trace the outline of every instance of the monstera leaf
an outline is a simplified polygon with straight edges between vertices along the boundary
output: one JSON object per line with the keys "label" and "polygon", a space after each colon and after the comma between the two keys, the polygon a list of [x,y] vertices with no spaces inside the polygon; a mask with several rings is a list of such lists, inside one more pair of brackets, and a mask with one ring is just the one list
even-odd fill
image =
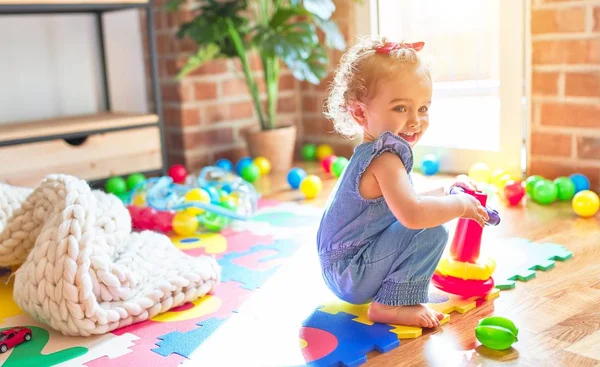
{"label": "monstera leaf", "polygon": [[346,45],[344,37],[340,31],[336,23],[330,20],[325,20],[314,15],[314,21],[317,26],[322,30],[325,35],[325,42],[327,47],[331,47],[341,51],[345,49]]}
{"label": "monstera leaf", "polygon": [[307,11],[322,19],[327,20],[331,17],[336,8],[332,0],[291,0],[291,4],[295,7],[302,5]]}
{"label": "monstera leaf", "polygon": [[179,79],[201,66],[208,61],[209,61],[219,56],[220,50],[219,46],[213,43],[210,43],[200,47],[198,51],[193,55],[189,57],[186,63],[178,73],[177,78]]}
{"label": "monstera leaf", "polygon": [[293,74],[295,78],[301,81],[305,80],[313,84],[319,84],[320,80],[324,78],[327,74],[328,59],[326,51],[321,45],[317,45],[312,51],[308,58],[300,58],[298,59],[290,56],[283,59],[286,64]]}

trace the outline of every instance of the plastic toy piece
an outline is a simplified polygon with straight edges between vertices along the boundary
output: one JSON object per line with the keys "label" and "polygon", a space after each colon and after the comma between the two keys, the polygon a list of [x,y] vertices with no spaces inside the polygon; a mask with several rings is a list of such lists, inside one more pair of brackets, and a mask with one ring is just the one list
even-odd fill
{"label": "plastic toy piece", "polygon": [[493,316],[481,320],[475,330],[476,338],[486,347],[497,350],[505,350],[511,347],[513,343],[518,341],[518,334],[519,330],[513,322],[506,318],[498,316]]}
{"label": "plastic toy piece", "polygon": [[155,343],[158,347],[151,350],[165,357],[173,353],[177,354],[184,357],[189,358],[190,354],[224,323],[225,320],[213,318],[201,323],[200,327],[184,333],[176,331],[158,337],[159,341]]}
{"label": "plastic toy piece", "polygon": [[32,338],[32,329],[25,327],[12,327],[14,328],[7,329],[0,331],[0,353],[4,353],[22,343],[30,341]]}
{"label": "plastic toy piece", "polygon": [[496,268],[496,263],[491,259],[477,263],[470,263],[457,261],[447,258],[442,258],[437,268],[441,275],[446,276],[450,276],[466,280],[486,280],[492,276]]}
{"label": "plastic toy piece", "polygon": [[468,298],[488,294],[494,287],[494,281],[491,277],[486,280],[466,280],[449,276],[444,276],[436,272],[432,278],[432,283],[439,289],[448,293],[460,295],[465,298]]}

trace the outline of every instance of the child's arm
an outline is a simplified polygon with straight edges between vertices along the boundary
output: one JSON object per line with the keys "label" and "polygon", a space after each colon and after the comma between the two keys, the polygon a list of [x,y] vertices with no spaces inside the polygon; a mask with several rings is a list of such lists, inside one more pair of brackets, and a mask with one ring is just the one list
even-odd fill
{"label": "child's arm", "polygon": [[446,192],[444,187],[439,187],[437,188],[428,190],[421,192],[418,193],[419,196],[430,196],[439,197],[444,196]]}
{"label": "child's arm", "polygon": [[487,214],[476,198],[466,194],[453,195],[440,197],[424,196],[418,196],[410,182],[406,169],[398,156],[392,153],[385,153],[372,161],[371,170],[377,181],[383,196],[396,218],[407,228],[418,229],[438,226],[458,217],[464,217],[476,220],[483,227],[487,218]]}

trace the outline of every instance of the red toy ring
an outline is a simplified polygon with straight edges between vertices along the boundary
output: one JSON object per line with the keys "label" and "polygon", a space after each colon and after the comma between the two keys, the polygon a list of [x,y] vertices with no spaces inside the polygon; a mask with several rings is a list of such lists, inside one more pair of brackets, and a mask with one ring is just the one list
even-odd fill
{"label": "red toy ring", "polygon": [[459,278],[448,276],[444,276],[437,272],[432,276],[432,282],[435,287],[447,293],[458,295],[465,298],[469,298],[475,296],[483,296],[489,293],[493,289],[495,284],[493,278],[490,278],[486,280],[464,280]]}

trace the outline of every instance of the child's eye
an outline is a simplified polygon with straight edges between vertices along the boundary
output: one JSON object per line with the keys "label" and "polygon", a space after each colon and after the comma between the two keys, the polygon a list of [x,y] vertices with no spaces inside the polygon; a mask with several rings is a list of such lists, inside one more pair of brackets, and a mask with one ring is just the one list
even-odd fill
{"label": "child's eye", "polygon": [[407,110],[405,106],[396,106],[393,110],[397,112],[406,112]]}
{"label": "child's eye", "polygon": [[428,111],[428,107],[426,106],[422,106],[419,110],[419,112],[426,112]]}

